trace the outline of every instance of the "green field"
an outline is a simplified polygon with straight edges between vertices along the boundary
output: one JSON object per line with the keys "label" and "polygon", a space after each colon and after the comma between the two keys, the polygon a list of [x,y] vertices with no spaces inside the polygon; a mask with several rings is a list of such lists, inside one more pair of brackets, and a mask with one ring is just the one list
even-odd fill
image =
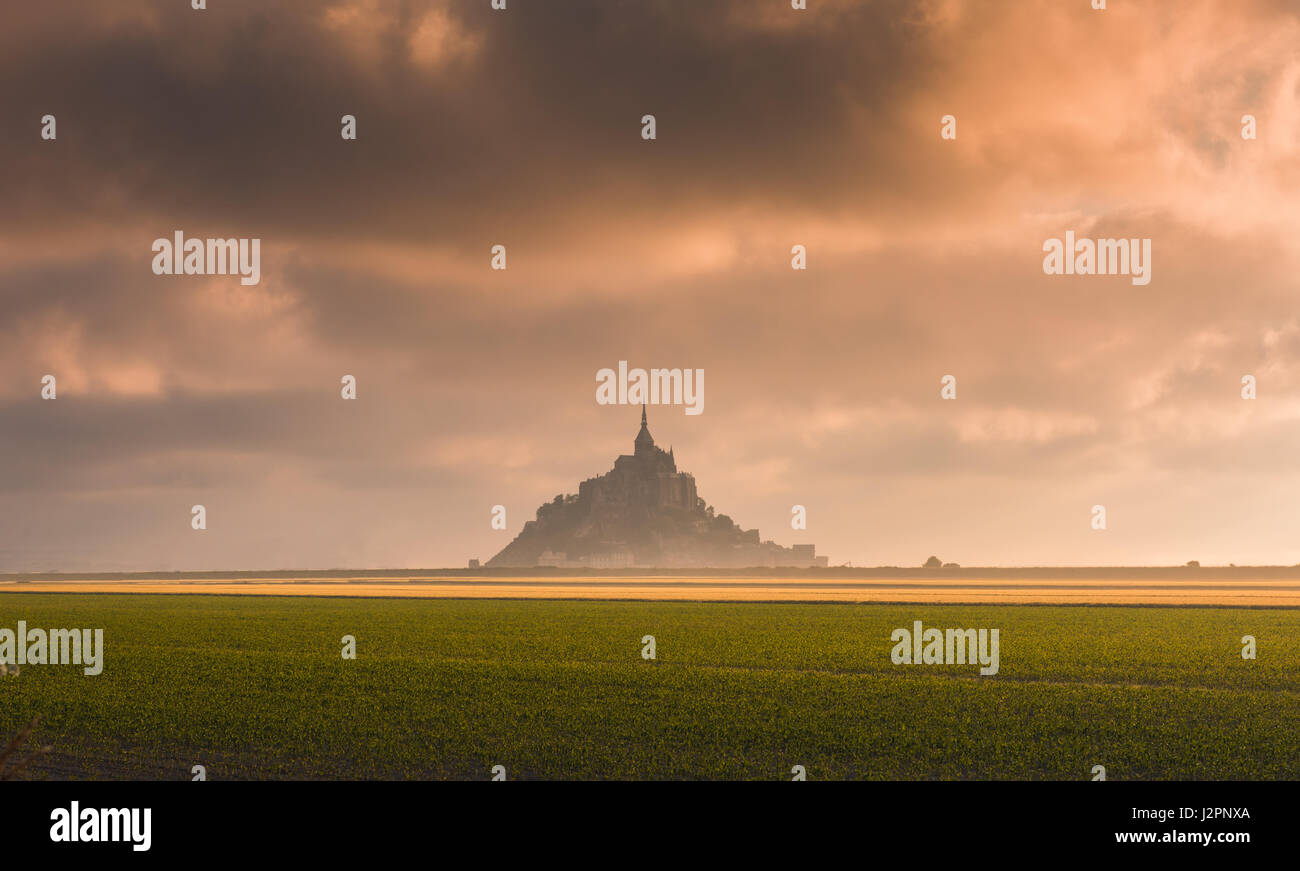
{"label": "green field", "polygon": [[[0,679],[0,736],[6,739],[39,714],[38,741],[53,748],[27,777],[189,779],[192,764],[206,765],[209,779],[316,778],[488,778],[492,765],[505,765],[510,779],[787,778],[797,763],[814,779],[1089,779],[1092,765],[1105,765],[1108,779],[1300,779],[1300,613],[1295,610],[1089,607],[759,604],[22,594],[0,594],[0,627],[104,627],[104,673],[88,677],[76,666],[32,666]],[[985,678],[969,666],[900,666],[890,663],[890,632],[917,619],[939,627],[997,627],[1001,637],[1001,673]],[[1240,638],[1258,638],[1259,659],[1242,660]],[[340,638],[357,636],[358,659],[342,660]],[[641,659],[641,637],[655,635],[658,660]]]}

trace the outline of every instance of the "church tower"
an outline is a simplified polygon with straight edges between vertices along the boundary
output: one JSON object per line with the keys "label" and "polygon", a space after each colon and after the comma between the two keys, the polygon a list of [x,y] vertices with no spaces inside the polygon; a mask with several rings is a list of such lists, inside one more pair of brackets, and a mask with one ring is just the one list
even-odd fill
{"label": "church tower", "polygon": [[654,441],[648,429],[645,404],[643,404],[641,423],[640,429],[635,441],[635,446],[634,455],[638,457],[648,457],[653,454],[655,446]]}

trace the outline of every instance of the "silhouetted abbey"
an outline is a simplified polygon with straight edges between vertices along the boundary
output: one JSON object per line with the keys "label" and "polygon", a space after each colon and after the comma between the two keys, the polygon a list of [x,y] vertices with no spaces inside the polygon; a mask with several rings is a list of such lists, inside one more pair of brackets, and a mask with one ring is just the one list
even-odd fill
{"label": "silhouetted abbey", "polygon": [[826,557],[817,557],[812,544],[784,548],[771,541],[760,541],[758,529],[743,530],[726,515],[716,515],[697,494],[694,476],[678,471],[673,453],[657,447],[649,431],[644,406],[633,454],[619,456],[610,472],[580,483],[578,495],[559,496],[538,509],[536,520],[528,521],[520,535],[487,563],[488,567],[560,566],[577,568],[807,566],[826,565]]}

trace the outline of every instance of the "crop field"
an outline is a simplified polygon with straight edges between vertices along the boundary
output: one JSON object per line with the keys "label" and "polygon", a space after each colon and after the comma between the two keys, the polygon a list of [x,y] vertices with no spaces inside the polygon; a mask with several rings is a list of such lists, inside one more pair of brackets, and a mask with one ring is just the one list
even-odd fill
{"label": "crop field", "polygon": [[[27,778],[190,779],[191,766],[204,765],[209,779],[398,778],[487,780],[496,764],[516,779],[790,779],[793,765],[805,766],[808,779],[1091,779],[1093,766],[1104,765],[1107,779],[1300,779],[1300,610],[1272,609],[963,605],[811,604],[39,594],[2,593],[0,627],[104,628],[103,674],[87,676],[75,665],[30,665],[0,678],[0,745],[39,714],[34,740],[51,748],[24,773]],[[890,633],[917,620],[927,627],[998,628],[1000,671],[985,677],[973,665],[895,665]],[[1241,658],[1244,635],[1257,638],[1258,659]],[[344,635],[356,638],[356,659],[341,657]],[[641,657],[645,635],[655,636],[655,660]]]}

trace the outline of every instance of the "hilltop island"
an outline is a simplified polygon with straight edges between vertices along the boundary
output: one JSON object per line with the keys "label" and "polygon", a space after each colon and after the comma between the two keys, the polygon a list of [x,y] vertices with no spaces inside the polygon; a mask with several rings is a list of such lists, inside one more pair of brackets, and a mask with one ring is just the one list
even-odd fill
{"label": "hilltop island", "polygon": [[643,404],[640,430],[635,438],[633,454],[618,456],[611,471],[582,482],[576,495],[560,495],[537,510],[536,516],[511,543],[488,561],[486,568],[547,566],[567,568],[825,567],[828,558],[816,555],[813,544],[799,544],[789,548],[761,539],[757,529],[744,530],[726,514],[718,514],[698,496],[693,475],[678,471],[673,451],[657,447],[649,431]]}

